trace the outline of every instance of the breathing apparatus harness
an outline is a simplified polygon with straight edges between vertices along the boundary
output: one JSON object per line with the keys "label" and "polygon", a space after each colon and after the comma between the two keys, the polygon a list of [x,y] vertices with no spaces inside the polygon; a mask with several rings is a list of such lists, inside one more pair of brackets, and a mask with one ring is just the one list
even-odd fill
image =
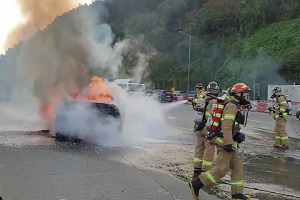
{"label": "breathing apparatus harness", "polygon": [[[277,114],[278,116],[283,118],[286,122],[286,118],[284,116],[286,112],[286,115],[291,115],[292,109],[292,102],[290,98],[282,94],[277,94],[274,92],[271,97],[272,99],[276,98],[276,100],[277,101],[273,102],[273,106],[268,108],[270,116],[271,116],[271,113]],[[287,108],[285,112],[282,112],[279,108],[278,110],[278,106],[280,108],[281,106],[278,99],[280,96],[284,97],[287,104]]]}
{"label": "breathing apparatus harness", "polygon": [[237,115],[241,115],[236,118],[239,119],[238,123],[243,125],[245,127],[247,124],[249,112],[250,109],[252,109],[252,107],[251,103],[244,98],[243,97],[243,93],[241,93],[241,96],[235,95],[237,94],[232,94],[232,96],[236,98],[239,102],[231,101],[233,103],[239,108],[242,106],[242,107],[241,111],[240,109]]}
{"label": "breathing apparatus harness", "polygon": [[[223,100],[218,100],[216,109],[214,111],[213,117],[209,129],[208,128],[209,133],[206,137],[207,140],[211,141],[212,145],[217,143],[212,142],[217,138],[223,138],[223,134],[220,125],[221,120],[224,109],[228,102],[227,102]],[[240,97],[234,94],[231,96],[233,96],[240,102],[237,102],[232,100],[228,101],[236,105],[239,109],[236,115],[235,121],[238,125],[241,124],[245,127],[247,123],[248,115],[249,111],[252,107],[250,103],[251,102],[249,102],[243,98],[243,94],[242,93]],[[233,140],[237,142],[237,143],[241,143],[245,140],[245,136],[242,132],[238,132],[233,136]],[[241,111],[240,107],[243,106],[242,110]],[[237,125],[234,122],[233,126]]]}
{"label": "breathing apparatus harness", "polygon": [[205,99],[205,103],[204,107],[199,110],[200,109],[195,108],[194,104],[193,107],[193,109],[197,112],[201,112],[203,114],[202,119],[200,123],[195,122],[194,129],[196,131],[200,131],[205,128],[208,118],[207,120],[205,113],[207,109],[207,107],[210,101],[214,99],[218,99],[217,98],[214,94],[208,93],[207,92],[207,97],[209,98]]}

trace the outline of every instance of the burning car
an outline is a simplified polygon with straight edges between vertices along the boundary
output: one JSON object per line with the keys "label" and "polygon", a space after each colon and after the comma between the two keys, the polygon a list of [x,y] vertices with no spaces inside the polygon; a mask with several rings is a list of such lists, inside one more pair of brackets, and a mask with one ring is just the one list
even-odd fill
{"label": "burning car", "polygon": [[111,91],[108,87],[106,82],[100,77],[94,76],[92,78],[91,83],[87,86],[80,92],[76,93],[72,99],[66,99],[55,109],[52,130],[50,130],[52,136],[54,136],[60,140],[68,140],[77,141],[82,139],[90,141],[93,141],[96,134],[100,134],[108,129],[108,124],[113,127],[116,132],[121,132],[122,126],[122,122],[120,114],[119,109],[114,103],[113,105],[113,99]]}

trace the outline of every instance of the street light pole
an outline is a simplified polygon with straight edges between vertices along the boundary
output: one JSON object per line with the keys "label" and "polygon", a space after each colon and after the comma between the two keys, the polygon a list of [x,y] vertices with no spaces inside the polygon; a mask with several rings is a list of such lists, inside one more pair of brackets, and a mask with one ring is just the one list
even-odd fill
{"label": "street light pole", "polygon": [[190,74],[191,60],[191,39],[192,39],[191,35],[186,33],[182,31],[179,31],[179,33],[183,34],[189,37],[189,56],[188,71],[188,75],[187,88],[187,92],[189,91],[190,87]]}

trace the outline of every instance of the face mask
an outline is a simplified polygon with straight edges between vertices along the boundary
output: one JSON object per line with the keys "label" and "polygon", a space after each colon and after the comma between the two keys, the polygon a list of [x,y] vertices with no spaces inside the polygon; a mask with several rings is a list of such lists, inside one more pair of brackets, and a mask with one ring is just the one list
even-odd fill
{"label": "face mask", "polygon": [[250,95],[246,93],[245,95],[244,93],[242,97],[240,96],[235,95],[233,96],[239,100],[239,104],[242,105],[246,106],[250,104]]}
{"label": "face mask", "polygon": [[244,99],[240,100],[240,105],[244,105],[245,106],[251,103],[249,102],[251,101],[245,100],[247,99]]}
{"label": "face mask", "polygon": [[250,94],[246,93],[243,94],[243,99],[249,102],[250,102]]}

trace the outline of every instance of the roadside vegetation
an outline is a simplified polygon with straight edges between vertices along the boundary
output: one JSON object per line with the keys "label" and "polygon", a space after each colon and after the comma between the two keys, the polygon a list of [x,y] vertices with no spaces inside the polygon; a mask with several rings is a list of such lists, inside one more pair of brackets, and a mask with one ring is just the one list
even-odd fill
{"label": "roadside vegetation", "polygon": [[[179,90],[186,90],[189,58],[189,38],[187,34],[192,36],[191,50],[190,89],[193,90],[194,84],[201,82],[205,84],[213,80],[218,81],[224,89],[241,80],[251,86],[255,83],[261,83],[263,91],[265,84],[291,83],[300,82],[300,23],[298,19],[300,14],[300,2],[296,0],[137,0],[115,0],[105,2],[110,14],[106,18],[115,34],[115,42],[127,38],[137,38],[141,41],[139,51],[156,53],[149,60],[147,69],[142,81],[153,81],[158,88],[169,89],[174,86]],[[129,75],[138,60],[128,55],[124,55],[125,59],[123,63],[123,76]],[[92,7],[97,8],[100,4],[95,2]],[[53,22],[58,23],[59,19]]]}

